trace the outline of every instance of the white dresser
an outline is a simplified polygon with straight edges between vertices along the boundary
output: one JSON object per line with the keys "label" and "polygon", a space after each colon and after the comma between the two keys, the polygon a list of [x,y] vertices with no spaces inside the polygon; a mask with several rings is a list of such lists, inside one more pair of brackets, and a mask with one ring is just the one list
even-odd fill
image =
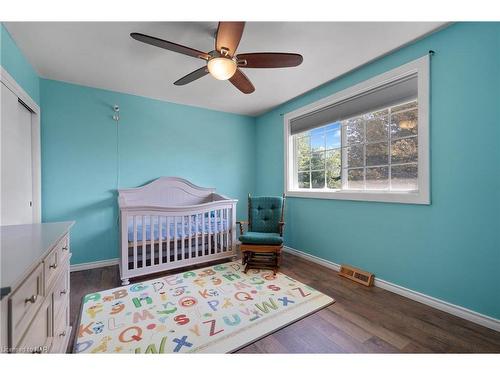
{"label": "white dresser", "polygon": [[66,352],[71,331],[69,316],[69,303],[70,281],[69,266],[71,257],[69,231],[74,222],[60,222],[22,225],[0,226],[1,235],[0,260],[0,295],[1,301],[0,322],[0,353],[57,353]]}

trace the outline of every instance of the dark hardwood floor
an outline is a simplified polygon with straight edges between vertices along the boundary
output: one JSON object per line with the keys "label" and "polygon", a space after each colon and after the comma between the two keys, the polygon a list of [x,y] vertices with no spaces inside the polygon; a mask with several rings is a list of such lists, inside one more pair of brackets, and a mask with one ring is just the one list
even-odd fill
{"label": "dark hardwood floor", "polygon": [[[336,299],[336,303],[280,330],[240,350],[239,353],[443,353],[480,353],[489,352],[500,353],[500,333],[376,287],[368,288],[340,277],[330,269],[286,253],[283,257],[282,272]],[[117,266],[75,272],[71,273],[71,320],[74,328],[70,342],[72,346],[74,334],[78,332],[79,318],[82,297],[88,293],[121,286]]]}

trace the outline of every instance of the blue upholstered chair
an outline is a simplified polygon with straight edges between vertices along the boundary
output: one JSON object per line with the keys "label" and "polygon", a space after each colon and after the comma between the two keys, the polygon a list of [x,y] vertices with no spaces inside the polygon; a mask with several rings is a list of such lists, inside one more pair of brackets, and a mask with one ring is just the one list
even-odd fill
{"label": "blue upholstered chair", "polygon": [[[244,221],[238,222],[241,234],[239,238],[241,243],[240,248],[242,255],[242,262],[246,265],[245,272],[250,268],[259,268],[272,269],[275,274],[279,267],[283,242],[283,230],[284,224],[283,220],[285,200],[285,194],[281,197],[251,197],[249,193],[248,200],[248,221]],[[248,227],[246,234],[244,230],[245,223]]]}

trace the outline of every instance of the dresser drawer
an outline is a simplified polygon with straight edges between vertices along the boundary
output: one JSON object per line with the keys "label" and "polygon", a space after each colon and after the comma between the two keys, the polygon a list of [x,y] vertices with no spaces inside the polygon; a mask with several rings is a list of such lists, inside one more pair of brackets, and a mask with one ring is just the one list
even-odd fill
{"label": "dresser drawer", "polygon": [[17,353],[46,353],[51,350],[52,338],[52,307],[50,299],[45,299],[41,308],[32,321],[20,343],[14,346]]}
{"label": "dresser drawer", "polygon": [[66,305],[64,309],[57,315],[53,315],[56,317],[54,321],[54,337],[51,352],[54,353],[65,353],[67,348],[66,349],[65,345],[68,341],[69,336],[71,332],[71,328],[69,326],[69,305]]}
{"label": "dresser drawer", "polygon": [[12,295],[9,300],[10,320],[10,330],[11,344],[16,344],[25,332],[32,319],[43,302],[43,297],[44,293],[43,288],[43,265],[39,264],[37,268],[31,273],[16,291]]}
{"label": "dresser drawer", "polygon": [[52,287],[53,284],[57,279],[65,263],[67,263],[69,258],[69,248],[68,235],[65,235],[54,247],[47,257],[43,260],[44,268],[44,285],[45,295],[48,295],[49,291]]}
{"label": "dresser drawer", "polygon": [[69,271],[68,269],[69,265],[67,262],[62,270],[62,271],[60,276],[53,289],[53,306],[54,316],[58,317],[62,309],[66,308],[69,303]]}

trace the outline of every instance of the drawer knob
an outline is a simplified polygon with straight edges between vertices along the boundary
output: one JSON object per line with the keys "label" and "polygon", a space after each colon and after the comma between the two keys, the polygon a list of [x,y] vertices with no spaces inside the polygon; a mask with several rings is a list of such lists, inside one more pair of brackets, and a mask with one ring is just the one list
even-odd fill
{"label": "drawer knob", "polygon": [[50,264],[49,268],[54,269],[55,269],[59,266],[57,265],[59,264],[55,263],[51,265]]}
{"label": "drawer knob", "polygon": [[60,295],[65,295],[67,292],[67,290],[65,289],[61,291],[60,290]]}
{"label": "drawer knob", "polygon": [[37,299],[37,295],[33,295],[30,297],[25,299],[25,303],[33,303],[33,304],[35,303]]}
{"label": "drawer knob", "polygon": [[66,246],[62,247],[63,252],[64,251],[67,251],[69,249],[67,248],[69,247]]}
{"label": "drawer knob", "polygon": [[66,335],[66,331],[64,331],[58,335],[61,337],[65,337]]}

